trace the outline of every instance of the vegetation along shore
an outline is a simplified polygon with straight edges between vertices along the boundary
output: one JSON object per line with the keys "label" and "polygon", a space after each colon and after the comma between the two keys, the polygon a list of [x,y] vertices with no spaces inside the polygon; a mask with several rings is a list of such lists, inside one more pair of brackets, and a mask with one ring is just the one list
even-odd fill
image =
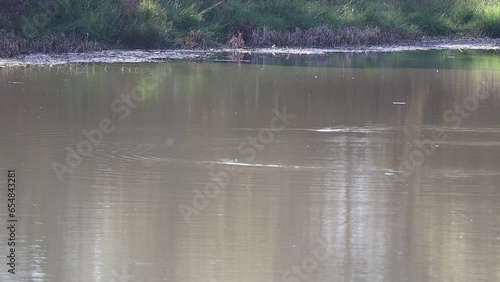
{"label": "vegetation along shore", "polygon": [[20,54],[41,53],[84,52],[113,48],[140,48],[144,49],[175,48],[192,49],[214,47],[240,48],[245,47],[321,47],[377,45],[436,36],[449,37],[495,38],[500,37],[500,2],[491,0],[319,0],[314,1],[296,0],[210,0],[206,1],[180,0],[4,0],[0,5],[0,57],[12,57]]}

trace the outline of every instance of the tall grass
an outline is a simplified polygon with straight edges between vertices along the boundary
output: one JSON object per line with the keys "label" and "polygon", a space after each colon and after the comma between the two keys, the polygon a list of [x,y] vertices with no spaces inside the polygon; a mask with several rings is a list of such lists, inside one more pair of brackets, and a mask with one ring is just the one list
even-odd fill
{"label": "tall grass", "polygon": [[332,32],[341,32],[350,29],[362,30],[379,29],[383,34],[390,33],[393,37],[414,38],[426,35],[435,36],[447,36],[451,35],[500,37],[500,2],[491,0],[304,0],[106,0],[3,0],[0,5],[0,28],[27,40],[38,41],[48,38],[54,34],[80,34],[91,40],[95,40],[112,46],[149,48],[188,44],[199,48],[207,42],[224,43],[240,31],[246,43],[252,42],[252,34],[263,29],[284,34],[292,34],[298,29],[314,34],[316,28],[326,28]]}
{"label": "tall grass", "polygon": [[153,0],[143,0],[138,5],[136,9],[130,13],[131,20],[129,21],[124,30],[122,35],[124,43],[129,46],[136,47],[149,47],[157,45],[161,46],[167,44],[167,36],[168,32],[171,28],[171,23],[168,21],[166,9]]}
{"label": "tall grass", "polygon": [[483,7],[478,13],[479,16],[475,19],[479,32],[486,36],[493,37],[500,37],[500,3],[495,6],[487,6]]}

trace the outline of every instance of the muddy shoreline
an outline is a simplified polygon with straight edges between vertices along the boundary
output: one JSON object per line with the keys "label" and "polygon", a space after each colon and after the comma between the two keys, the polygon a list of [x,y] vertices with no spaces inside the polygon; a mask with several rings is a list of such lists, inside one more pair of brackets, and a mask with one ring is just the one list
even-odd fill
{"label": "muddy shoreline", "polygon": [[343,46],[328,48],[301,48],[297,47],[289,48],[251,48],[237,49],[225,48],[190,50],[181,49],[163,50],[110,50],[82,53],[44,54],[35,54],[23,55],[11,58],[0,58],[0,67],[22,66],[33,65],[50,65],[84,63],[129,63],[156,62],[178,60],[220,60],[224,56],[228,57],[227,61],[241,61],[240,55],[272,55],[276,56],[283,55],[325,55],[335,53],[369,53],[417,51],[436,50],[500,50],[500,39],[431,39],[427,40],[410,41],[384,45],[374,46]]}

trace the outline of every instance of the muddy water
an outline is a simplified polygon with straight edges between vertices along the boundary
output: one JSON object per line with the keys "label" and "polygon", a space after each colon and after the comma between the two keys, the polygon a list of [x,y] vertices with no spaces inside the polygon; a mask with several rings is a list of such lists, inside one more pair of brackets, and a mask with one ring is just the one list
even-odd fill
{"label": "muddy water", "polygon": [[499,81],[500,61],[496,53],[425,52],[392,54],[347,54],[318,57],[253,57],[250,63],[185,62],[140,64],[88,64],[0,69],[0,118],[1,226],[7,225],[7,169],[16,169],[17,183],[16,275],[9,275],[6,263],[8,230],[3,226],[0,235],[2,264],[0,276],[2,281],[201,281],[500,281],[500,96]]}

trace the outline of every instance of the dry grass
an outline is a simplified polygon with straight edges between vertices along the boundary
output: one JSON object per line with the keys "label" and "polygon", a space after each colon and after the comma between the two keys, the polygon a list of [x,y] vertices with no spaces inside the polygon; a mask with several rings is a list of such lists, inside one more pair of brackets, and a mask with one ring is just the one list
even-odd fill
{"label": "dry grass", "polygon": [[205,47],[206,42],[205,40],[205,36],[202,31],[198,30],[191,30],[187,38],[182,42],[181,46],[185,48],[189,48],[192,49],[197,48],[201,48]]}
{"label": "dry grass", "polygon": [[228,40],[227,46],[231,48],[241,48],[245,47],[245,41],[244,41],[242,32],[238,32],[238,34],[233,36],[232,37],[229,41]]}
{"label": "dry grass", "polygon": [[29,44],[28,44],[26,40],[22,38],[11,33],[7,33],[6,31],[2,30],[0,30],[0,57],[12,57],[18,55],[24,50],[26,49]]}
{"label": "dry grass", "polygon": [[75,53],[97,51],[102,50],[103,46],[99,43],[95,41],[89,39],[87,35],[76,34],[74,33],[67,35],[62,33],[53,35],[45,39],[31,42],[31,48],[37,52],[46,53],[66,53],[70,52]]}
{"label": "dry grass", "polygon": [[336,31],[326,27],[319,27],[306,30],[297,28],[294,32],[286,33],[269,30],[266,28],[258,29],[253,31],[247,44],[253,47],[268,47],[273,46],[286,47],[284,46],[292,47],[296,46],[305,47],[324,47],[343,46],[348,45],[352,46],[369,45],[375,45],[389,43],[396,39],[394,35],[387,32],[382,31],[378,28],[368,28],[363,30],[356,28],[346,28]]}
{"label": "dry grass", "polygon": [[4,31],[0,31],[0,57],[11,57],[27,53],[49,53],[84,52],[97,51],[103,48],[102,44],[96,42],[89,39],[87,35],[73,34],[65,35],[67,34],[55,34],[40,40],[29,41],[13,34]]}

